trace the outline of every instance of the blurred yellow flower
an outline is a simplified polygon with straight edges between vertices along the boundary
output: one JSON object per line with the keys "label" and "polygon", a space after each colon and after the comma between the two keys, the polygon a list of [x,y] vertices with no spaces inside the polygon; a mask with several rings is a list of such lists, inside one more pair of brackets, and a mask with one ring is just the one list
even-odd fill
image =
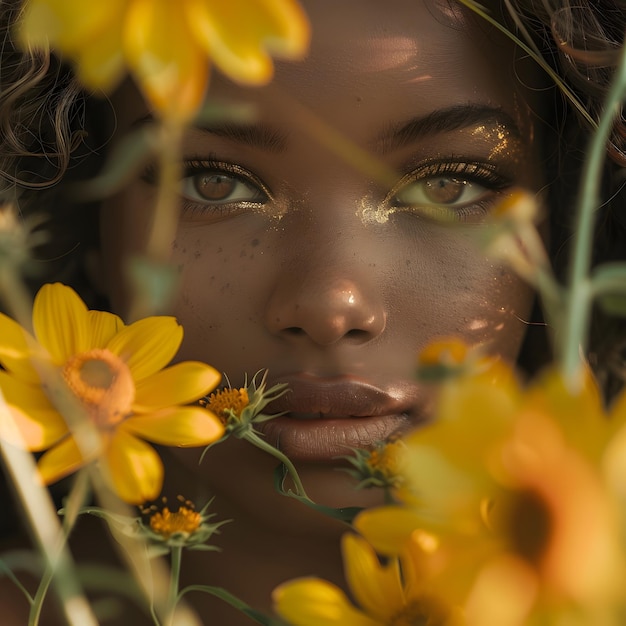
{"label": "blurred yellow flower", "polygon": [[442,600],[435,589],[429,586],[429,577],[424,565],[427,555],[418,541],[408,540],[399,560],[391,558],[386,565],[382,565],[372,547],[361,537],[349,533],[343,536],[342,546],[345,574],[350,591],[360,608],[355,607],[342,590],[329,582],[318,578],[302,578],[286,582],[274,590],[273,597],[276,612],[294,626],[380,626],[426,624],[434,626],[451,626],[464,623],[459,610]]}
{"label": "blurred yellow flower", "polygon": [[524,389],[517,383],[511,369],[498,362],[479,374],[467,373],[442,385],[434,423],[405,436],[405,487],[394,492],[401,504],[363,511],[355,520],[355,526],[382,554],[397,555],[409,535],[421,528],[437,536],[445,562],[447,584],[456,597],[466,596],[465,609],[469,624],[540,624],[547,614],[575,612],[586,624],[602,610],[614,610],[620,594],[617,585],[625,570],[620,548],[619,523],[615,484],[624,495],[626,396],[620,397],[611,411],[612,421],[607,418],[596,383],[590,373],[579,390],[570,391],[557,371],[549,370]]}
{"label": "blurred yellow flower", "polygon": [[[54,482],[96,459],[105,461],[115,490],[122,499],[130,503],[139,503],[158,497],[163,482],[163,467],[158,454],[144,439],[158,444],[177,446],[203,446],[220,438],[224,431],[221,422],[207,410],[198,406],[178,406],[196,401],[219,383],[220,375],[213,367],[197,362],[182,362],[163,370],[176,354],[184,332],[173,317],[150,317],[125,326],[121,319],[112,313],[89,310],[73,290],[60,283],[43,285],[36,297],[33,312],[33,324],[36,340],[12,319],[0,313],[0,362],[6,371],[0,371],[0,388],[10,411],[0,413],[0,434],[5,440],[33,451],[47,450],[38,461],[40,476],[46,484]],[[37,362],[57,366],[67,386],[101,435],[102,449],[85,457],[54,403],[56,390],[47,381],[41,382]]]}
{"label": "blurred yellow flower", "polygon": [[135,78],[150,103],[161,116],[183,120],[192,118],[201,105],[208,85],[210,62],[235,81],[248,84],[265,84],[272,78],[273,66],[270,55],[293,59],[302,57],[308,48],[309,28],[305,15],[296,0],[161,0],[112,0],[90,3],[87,11],[81,0],[27,0],[19,37],[24,46],[39,48],[51,46],[75,61],[79,78],[87,87],[109,91],[118,84],[127,68]]}

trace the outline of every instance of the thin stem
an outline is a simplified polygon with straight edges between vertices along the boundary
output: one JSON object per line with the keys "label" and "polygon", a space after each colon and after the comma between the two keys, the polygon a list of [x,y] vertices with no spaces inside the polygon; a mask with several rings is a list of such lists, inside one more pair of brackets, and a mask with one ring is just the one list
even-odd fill
{"label": "thin stem", "polygon": [[159,181],[155,206],[145,248],[145,258],[136,260],[135,272],[141,266],[141,274],[133,274],[133,300],[128,317],[132,321],[153,314],[169,297],[173,284],[170,264],[171,248],[177,230],[179,207],[179,188],[181,177],[181,147],[184,127],[177,122],[165,119],[159,124],[158,133]]}
{"label": "thin stem", "polygon": [[[40,616],[43,600],[50,583],[53,579],[67,623],[71,626],[97,626],[97,621],[86,599],[82,593],[71,556],[66,548],[64,534],[54,506],[46,489],[37,485],[33,479],[37,474],[37,469],[31,454],[5,443],[0,438],[0,451],[13,486],[22,505],[29,527],[39,551],[45,559],[46,567],[44,575],[32,604],[28,624],[37,624]],[[2,399],[0,410],[8,412],[8,408]]]}
{"label": "thin stem", "polygon": [[[65,508],[67,513],[63,518],[62,527],[63,531],[59,538],[59,555],[66,545],[67,540],[76,520],[77,511],[85,504],[89,494],[89,482],[86,471],[79,471],[67,498]],[[58,563],[55,563],[50,560],[47,565],[32,602],[29,617],[29,626],[38,624],[41,614],[43,604],[51,583],[54,577],[57,573]]]}
{"label": "thin stem", "polygon": [[576,213],[577,217],[576,227],[574,233],[573,256],[568,283],[567,306],[565,312],[565,326],[563,338],[557,341],[557,355],[560,366],[569,385],[576,386],[580,384],[582,372],[580,353],[586,346],[588,328],[590,324],[592,304],[592,292],[589,275],[591,264],[596,211],[600,201],[600,188],[602,171],[607,145],[615,118],[620,108],[626,87],[626,46],[623,46],[619,65],[605,102],[605,106],[597,130],[592,138],[582,172],[582,184],[578,198]]}
{"label": "thin stem", "polygon": [[262,439],[252,432],[248,431],[244,436],[245,439],[257,447],[273,456],[282,463],[284,464],[290,474],[295,486],[297,495],[309,499],[295,467],[289,458],[279,450]]}
{"label": "thin stem", "polygon": [[179,586],[182,556],[182,546],[173,546],[171,549],[171,566],[170,581],[168,601],[168,623],[172,626],[174,618],[179,592]]}

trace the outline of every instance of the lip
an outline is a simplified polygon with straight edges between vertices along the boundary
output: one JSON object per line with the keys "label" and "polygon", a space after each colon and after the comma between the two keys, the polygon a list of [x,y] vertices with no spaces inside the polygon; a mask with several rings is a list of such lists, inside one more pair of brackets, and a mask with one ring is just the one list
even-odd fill
{"label": "lip", "polygon": [[266,413],[286,413],[256,426],[270,443],[277,446],[294,461],[323,462],[336,462],[338,457],[350,454],[351,448],[366,448],[397,433],[410,429],[423,419],[418,410],[420,401],[417,389],[413,384],[396,384],[392,387],[382,388],[365,381],[349,376],[328,378],[305,374],[277,377],[273,382],[288,383],[290,391],[267,406]]}

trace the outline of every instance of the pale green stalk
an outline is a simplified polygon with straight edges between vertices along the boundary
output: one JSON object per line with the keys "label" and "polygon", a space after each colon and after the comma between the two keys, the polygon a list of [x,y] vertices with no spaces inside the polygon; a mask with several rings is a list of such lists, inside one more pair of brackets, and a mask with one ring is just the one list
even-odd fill
{"label": "pale green stalk", "polygon": [[171,248],[177,229],[179,213],[181,170],[181,150],[184,126],[173,120],[163,120],[157,128],[158,174],[157,198],[153,210],[153,219],[150,226],[145,246],[145,256],[130,260],[128,270],[131,280],[133,298],[128,317],[131,321],[152,315],[167,305],[176,283],[177,275],[171,263]]}
{"label": "pale green stalk", "polygon": [[182,557],[182,546],[171,546],[170,580],[168,599],[168,626],[174,626],[174,619],[179,593],[179,586]]}
{"label": "pale green stalk", "polygon": [[[33,601],[29,624],[38,624],[42,603],[51,578],[54,583],[68,626],[97,626],[98,623],[83,593],[77,578],[72,558],[65,544],[65,534],[53,503],[46,489],[33,481],[38,472],[32,454],[6,443],[0,438],[0,450],[12,484],[20,501],[36,546],[46,563],[46,572]],[[0,403],[0,410],[9,411],[3,397]]]}
{"label": "pale green stalk", "polygon": [[285,465],[294,483],[297,495],[310,500],[307,495],[297,471],[295,467],[289,458],[279,450],[262,439],[262,438],[251,432],[247,432],[243,438],[253,445],[273,456],[278,460]]}
{"label": "pale green stalk", "polygon": [[601,201],[600,187],[607,145],[615,119],[620,110],[626,91],[626,45],[622,50],[619,64],[605,102],[604,110],[587,152],[582,174],[582,184],[577,202],[576,213],[576,225],[573,242],[573,254],[567,288],[564,330],[562,336],[557,335],[557,359],[569,385],[574,386],[580,384],[582,372],[582,360],[581,355],[585,352],[593,302],[593,288],[590,277],[594,231],[596,213]]}

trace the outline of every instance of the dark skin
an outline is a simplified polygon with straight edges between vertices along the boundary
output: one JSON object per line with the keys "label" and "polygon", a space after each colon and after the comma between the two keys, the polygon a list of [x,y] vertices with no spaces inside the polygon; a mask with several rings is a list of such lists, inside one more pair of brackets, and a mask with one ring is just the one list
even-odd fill
{"label": "dark skin", "polygon": [[[371,506],[383,501],[375,491],[357,492],[349,475],[337,470],[335,456],[351,444],[365,444],[430,420],[431,391],[413,381],[417,352],[436,337],[455,334],[509,361],[516,361],[533,304],[533,293],[514,273],[478,252],[474,237],[492,208],[517,185],[536,192],[543,186],[536,96],[524,87],[514,69],[514,45],[457,7],[451,10],[447,3],[394,0],[393,7],[376,2],[313,0],[303,3],[312,23],[312,49],[303,63],[277,63],[275,79],[265,88],[244,89],[215,74],[210,87],[211,97],[254,104],[258,121],[244,128],[189,129],[184,141],[187,176],[182,188],[181,214],[171,258],[181,269],[180,290],[171,310],[186,330],[178,360],[202,360],[227,373],[234,387],[261,368],[269,369],[271,382],[286,381],[312,391],[306,403],[291,406],[292,421],[272,437],[294,460],[312,499],[334,506]],[[199,450],[163,451],[168,495],[180,493],[202,505],[212,494],[218,519],[233,519],[216,539],[221,553],[184,553],[183,584],[219,584],[254,606],[270,611],[270,592],[280,582],[300,575],[316,575],[342,584],[342,566],[337,542],[347,527],[273,492],[274,459],[242,442],[230,440],[211,449],[199,465]],[[156,190],[151,175],[142,175],[103,206],[96,282],[122,316],[130,309],[124,267],[127,258],[142,252]],[[349,162],[311,129],[310,114],[381,164],[378,176]],[[118,113],[118,138],[149,113],[128,85],[112,99]],[[191,598],[206,624],[248,624],[250,620],[210,597],[196,594]],[[378,409],[376,399],[360,409],[351,398],[372,387],[391,408]]]}

